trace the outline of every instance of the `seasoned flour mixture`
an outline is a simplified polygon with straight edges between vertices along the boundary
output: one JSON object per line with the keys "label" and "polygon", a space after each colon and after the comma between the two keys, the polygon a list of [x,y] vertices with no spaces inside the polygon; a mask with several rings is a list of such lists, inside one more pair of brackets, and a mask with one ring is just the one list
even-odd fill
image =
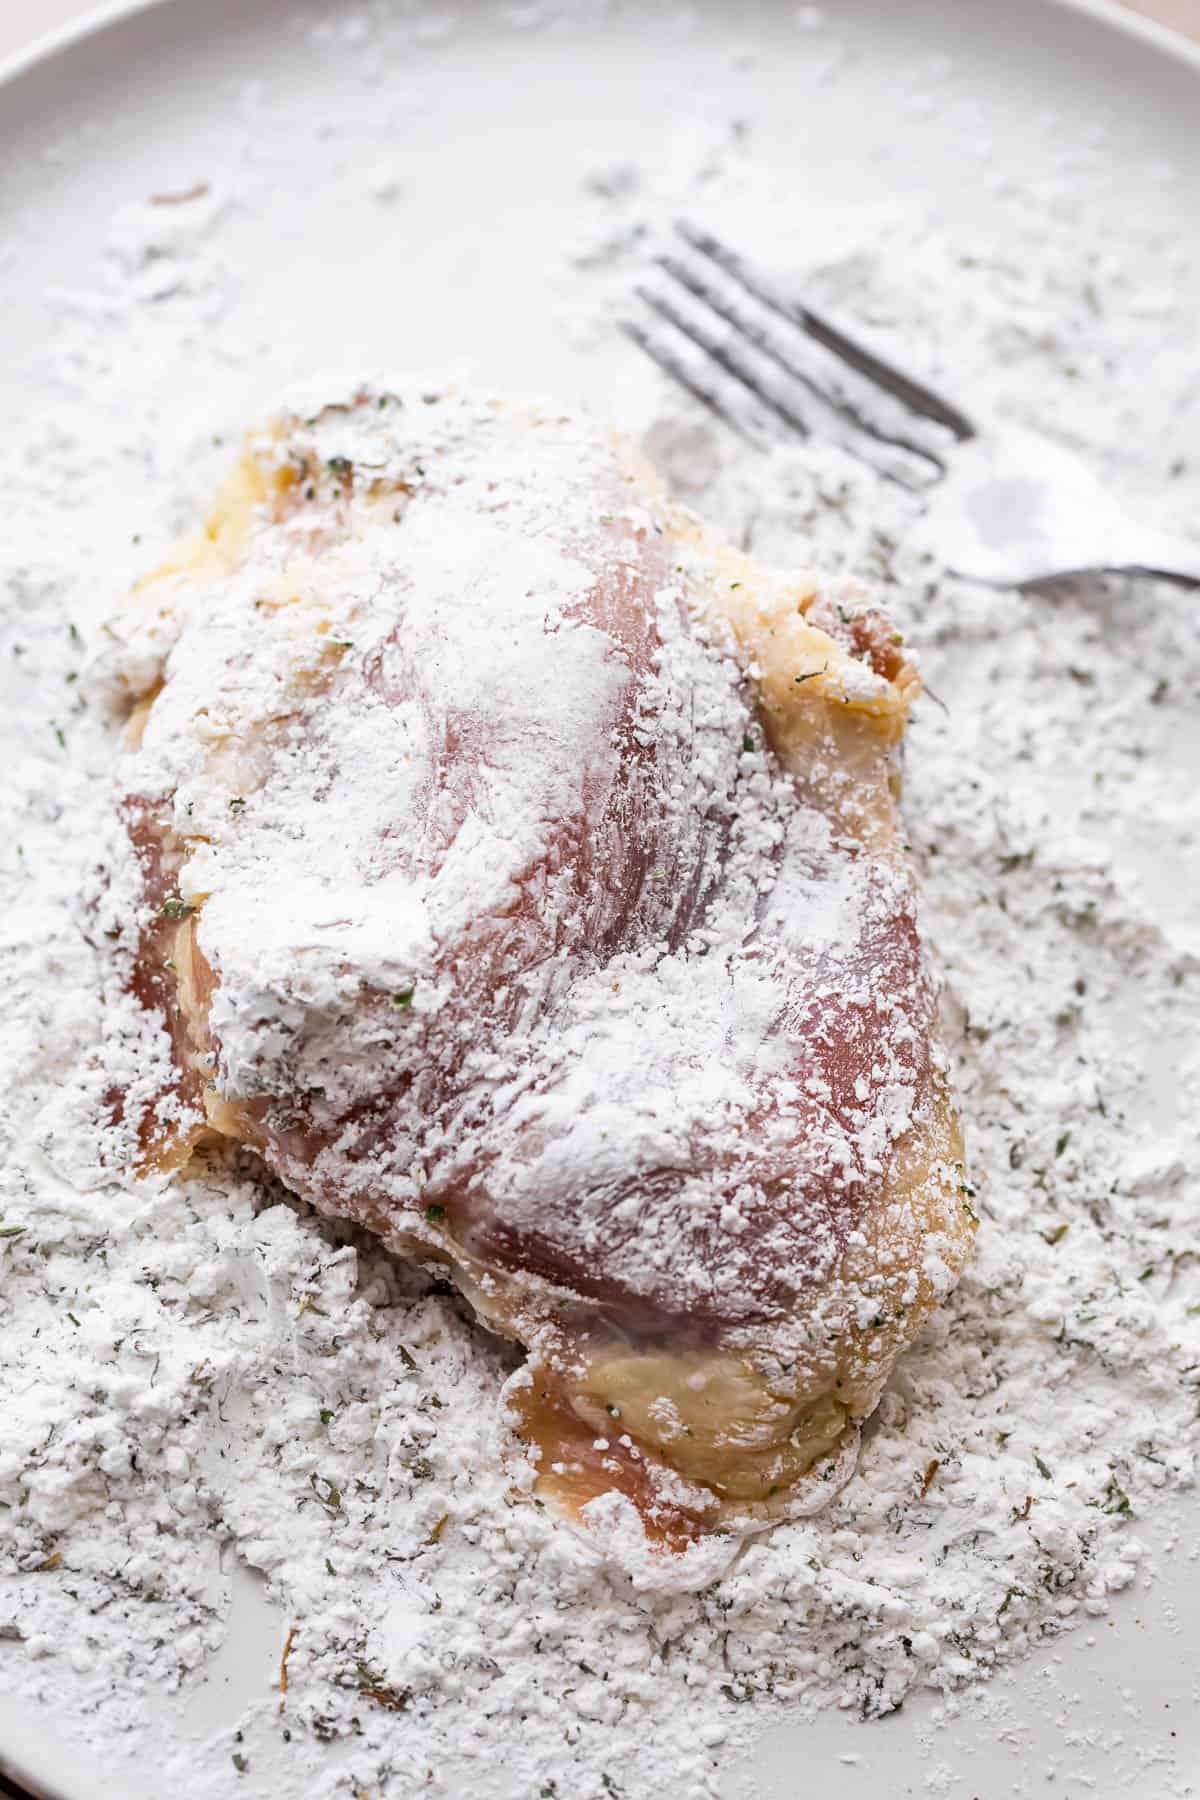
{"label": "seasoned flour mixture", "polygon": [[[44,404],[5,440],[2,653],[0,1378],[0,1662],[9,1691],[66,1698],[100,1756],[138,1749],[145,1694],[192,1682],[226,1638],[230,1568],[259,1571],[278,1610],[279,1640],[238,1726],[195,1753],[158,1749],[164,1793],[250,1793],[270,1753],[273,1790],[317,1796],[454,1794],[506,1757],[506,1794],[586,1799],[714,1795],[735,1748],[760,1728],[828,1702],[873,1719],[921,1689],[956,1690],[1063,1632],[1095,1630],[1119,1591],[1151,1575],[1150,1529],[1194,1479],[1199,1364],[1200,806],[1200,649],[1194,600],[1149,581],[1076,582],[1033,597],[958,585],[913,544],[918,503],[829,448],[803,444],[756,456],[622,351],[618,403],[678,495],[764,559],[866,584],[920,652],[928,688],[909,734],[905,806],[937,950],[981,1228],[974,1266],[896,1373],[868,1431],[857,1473],[825,1513],[753,1540],[700,1592],[668,1592],[624,1574],[524,1497],[494,1401],[518,1354],[482,1332],[446,1283],[313,1214],[232,1152],[163,1183],[115,1182],[98,1157],[97,1108],[130,1069],[100,1047],[123,1001],[89,900],[109,852],[112,727],[88,674],[121,593],[195,513],[260,402],[249,375],[280,334],[275,320],[221,334],[234,279],[222,246],[236,209],[267,212],[292,168],[231,141],[228,164],[167,205],[132,195],[114,211],[107,255],[54,297]],[[1140,220],[1063,230],[1070,169],[998,206],[985,243],[883,209],[794,216],[737,120],[707,93],[665,125],[659,162],[599,161],[578,195],[578,230],[550,272],[559,341],[615,359],[613,318],[656,233],[684,206],[804,281],[810,295],[966,396],[1069,441],[1163,527],[1200,530],[1200,402],[1183,262]],[[361,167],[382,208],[403,175],[373,153],[364,103]],[[321,56],[362,56],[369,18],[320,31]]]}

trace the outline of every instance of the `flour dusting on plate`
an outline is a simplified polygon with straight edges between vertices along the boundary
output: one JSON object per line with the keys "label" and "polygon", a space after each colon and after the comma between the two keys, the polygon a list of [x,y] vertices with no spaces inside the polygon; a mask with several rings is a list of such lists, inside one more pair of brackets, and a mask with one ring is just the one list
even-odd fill
{"label": "flour dusting on plate", "polygon": [[[640,1590],[513,1489],[493,1400],[516,1355],[480,1330],[445,1283],[310,1213],[246,1160],[214,1161],[166,1185],[113,1186],[97,1165],[96,1096],[133,1069],[97,1061],[108,965],[87,901],[107,844],[113,736],[85,681],[118,597],[194,512],[261,402],[255,363],[270,364],[271,323],[237,307],[247,276],[225,260],[230,219],[267,210],[289,170],[251,142],[115,212],[108,255],[57,294],[41,405],[5,453],[0,965],[5,995],[0,1112],[0,1647],[8,1680],[34,1697],[66,1691],[98,1755],[136,1743],[142,1690],[192,1681],[224,1637],[230,1558],[263,1573],[280,1612],[280,1662],[247,1699],[240,1735],[170,1759],[161,1778],[196,1795],[252,1791],[257,1759],[306,1795],[453,1793],[503,1755],[507,1795],[712,1795],[734,1750],[759,1728],[828,1702],[873,1718],[928,1687],[949,1694],[1072,1627],[1085,1635],[1151,1566],[1142,1530],[1193,1482],[1200,1355],[1197,1211],[1200,667],[1194,600],[1147,581],[1074,582],[1035,597],[967,588],[910,547],[918,502],[825,446],[793,445],[756,457],[614,344],[613,321],[650,247],[683,205],[963,399],[1062,436],[1159,525],[1196,532],[1200,411],[1186,258],[1143,220],[1062,219],[1104,171],[1103,145],[1083,146],[1032,191],[999,196],[980,242],[889,208],[795,212],[730,98],[679,101],[654,162],[601,153],[579,185],[579,229],[550,272],[559,338],[620,363],[615,402],[679,495],[766,560],[863,582],[919,650],[929,691],[909,732],[905,809],[946,980],[945,1002],[982,1228],[974,1267],[897,1373],[867,1433],[858,1472],[826,1512],[749,1543],[731,1568],[698,1595]],[[396,218],[410,177],[364,103],[361,180]],[[320,27],[318,52],[354,66],[369,99],[376,26],[365,11]],[[797,41],[835,83],[842,65],[833,27],[802,7]],[[559,7],[511,8],[513,34],[562,30]],[[419,60],[386,116],[426,105]],[[454,39],[450,16],[420,23],[422,54]],[[933,69],[906,100],[939,104]]]}

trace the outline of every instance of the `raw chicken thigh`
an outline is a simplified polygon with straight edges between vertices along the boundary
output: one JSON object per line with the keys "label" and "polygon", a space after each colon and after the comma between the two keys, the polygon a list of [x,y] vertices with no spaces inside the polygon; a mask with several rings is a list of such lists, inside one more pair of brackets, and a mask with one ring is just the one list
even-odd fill
{"label": "raw chicken thigh", "polygon": [[969,1250],[972,1221],[895,801],[894,753],[919,681],[884,618],[753,566],[663,499],[650,472],[591,422],[559,411],[452,392],[362,390],[253,436],[203,535],[142,586],[117,627],[116,676],[129,716],[118,781],[141,900],[127,974],[149,1020],[116,1110],[144,1166],[175,1167],[213,1135],[241,1140],[300,1196],[378,1233],[394,1250],[445,1265],[484,1322],[527,1347],[504,1404],[536,1467],[538,1492],[597,1531],[631,1527],[666,1549],[810,1508],[852,1467],[858,1425],[876,1403],[894,1360],[953,1282]]}

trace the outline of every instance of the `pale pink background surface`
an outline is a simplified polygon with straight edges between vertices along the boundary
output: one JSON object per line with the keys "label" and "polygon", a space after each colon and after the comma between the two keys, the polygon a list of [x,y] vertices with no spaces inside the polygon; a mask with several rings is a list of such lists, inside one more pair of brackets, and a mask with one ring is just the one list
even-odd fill
{"label": "pale pink background surface", "polygon": [[[38,38],[95,9],[97,0],[0,0],[0,60],[30,44]],[[1200,0],[1125,0],[1134,9],[1161,23],[1200,39]]]}

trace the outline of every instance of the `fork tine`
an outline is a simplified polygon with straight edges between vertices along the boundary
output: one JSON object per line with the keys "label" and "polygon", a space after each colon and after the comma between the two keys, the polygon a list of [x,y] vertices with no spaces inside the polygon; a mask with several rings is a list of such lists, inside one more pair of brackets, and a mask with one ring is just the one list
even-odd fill
{"label": "fork tine", "polygon": [[811,422],[796,408],[791,408],[781,397],[765,392],[756,377],[744,348],[735,337],[723,340],[704,325],[681,310],[669,295],[639,284],[633,290],[649,307],[741,385],[769,404],[790,429],[806,437],[812,435]]}
{"label": "fork tine", "polygon": [[710,378],[706,367],[695,358],[688,358],[679,347],[664,336],[649,332],[635,320],[620,319],[618,328],[672,378],[756,448],[760,448],[772,435],[761,418],[757,418],[744,403],[743,392],[729,392],[726,384],[717,384]]}
{"label": "fork tine", "polygon": [[[856,373],[851,379],[870,391],[866,407],[848,389],[844,365],[830,361],[821,348],[812,348],[790,320],[784,326],[756,300],[747,304],[731,280],[722,276],[712,279],[705,268],[665,253],[654,260],[684,288],[782,369],[788,377],[803,384],[827,407],[831,405],[858,431],[929,460],[940,473],[948,445],[946,427],[918,415]],[[813,366],[804,367],[806,354]]]}
{"label": "fork tine", "polygon": [[713,261],[758,300],[798,326],[840,358],[919,414],[944,426],[962,442],[974,436],[975,429],[968,417],[925,385],[883,359],[804,304],[781,293],[774,283],[755,272],[740,255],[709,233],[683,220],[675,222],[677,231],[692,248]]}
{"label": "fork tine", "polygon": [[930,459],[890,443],[853,424],[816,387],[789,374],[785,380],[771,358],[734,330],[714,330],[706,313],[683,310],[672,295],[640,285],[634,290],[649,307],[687,338],[781,419],[792,431],[806,437],[815,435],[836,443],[852,455],[911,488],[925,485],[940,472]]}

